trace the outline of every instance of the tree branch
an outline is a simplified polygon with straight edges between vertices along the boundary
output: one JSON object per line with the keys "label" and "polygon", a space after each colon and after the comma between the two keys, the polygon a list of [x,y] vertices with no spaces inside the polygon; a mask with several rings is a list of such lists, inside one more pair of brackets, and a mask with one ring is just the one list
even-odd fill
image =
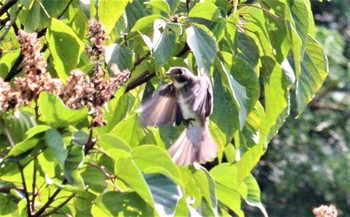
{"label": "tree branch", "polygon": [[16,4],[18,0],[9,0],[7,3],[0,8],[0,18],[5,12],[6,14],[7,10],[15,4]]}

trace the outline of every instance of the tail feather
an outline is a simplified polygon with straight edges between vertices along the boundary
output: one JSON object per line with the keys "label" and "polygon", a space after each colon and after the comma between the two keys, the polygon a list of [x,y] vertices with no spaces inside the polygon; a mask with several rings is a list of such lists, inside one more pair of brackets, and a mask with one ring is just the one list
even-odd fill
{"label": "tail feather", "polygon": [[191,128],[186,128],[175,142],[169,149],[168,151],[172,158],[178,165],[185,166],[194,163],[194,162],[203,163],[209,162],[215,158],[217,154],[218,148],[213,139],[207,127],[193,127]]}

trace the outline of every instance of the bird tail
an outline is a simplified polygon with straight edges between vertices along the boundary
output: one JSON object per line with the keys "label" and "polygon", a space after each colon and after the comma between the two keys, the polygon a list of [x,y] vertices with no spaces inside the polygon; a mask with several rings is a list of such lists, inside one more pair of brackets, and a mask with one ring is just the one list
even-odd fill
{"label": "bird tail", "polygon": [[198,127],[194,126],[190,128],[186,128],[172,146],[168,150],[168,151],[175,163],[181,166],[185,166],[191,164],[195,162],[201,163],[205,163],[213,160],[217,156],[218,148],[213,139],[207,127]]}

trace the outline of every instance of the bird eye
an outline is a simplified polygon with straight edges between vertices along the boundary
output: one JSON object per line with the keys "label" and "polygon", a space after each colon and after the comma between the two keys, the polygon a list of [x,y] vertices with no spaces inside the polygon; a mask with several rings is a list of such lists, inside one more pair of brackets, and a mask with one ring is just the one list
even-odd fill
{"label": "bird eye", "polygon": [[182,75],[183,73],[183,72],[180,68],[177,72],[177,74]]}

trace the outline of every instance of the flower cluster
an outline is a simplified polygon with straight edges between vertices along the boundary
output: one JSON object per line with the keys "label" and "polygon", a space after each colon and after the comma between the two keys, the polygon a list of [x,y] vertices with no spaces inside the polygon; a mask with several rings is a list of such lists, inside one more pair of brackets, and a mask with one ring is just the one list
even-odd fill
{"label": "flower cluster", "polygon": [[79,70],[72,70],[70,76],[64,85],[60,79],[53,78],[46,70],[47,63],[43,55],[40,51],[39,39],[35,33],[25,33],[22,29],[18,33],[18,40],[21,45],[21,49],[23,57],[23,65],[24,77],[15,78],[13,89],[8,82],[3,81],[0,77],[0,111],[6,111],[17,108],[21,105],[27,105],[33,100],[37,100],[40,92],[45,91],[58,95],[69,108],[76,109],[87,106],[92,117],[92,126],[98,126],[105,125],[106,121],[103,118],[104,111],[101,106],[112,99],[117,89],[121,87],[130,76],[129,70],[119,71],[118,66],[113,64],[111,68],[113,76],[107,78],[102,67],[104,50],[103,44],[106,38],[104,28],[102,24],[93,19],[89,21],[89,30],[88,37],[90,41],[87,51],[91,61],[95,66],[90,76]]}
{"label": "flower cluster", "polygon": [[335,206],[333,205],[328,206],[324,205],[320,205],[322,206],[313,209],[313,214],[317,217],[336,217],[338,216],[338,212]]}

